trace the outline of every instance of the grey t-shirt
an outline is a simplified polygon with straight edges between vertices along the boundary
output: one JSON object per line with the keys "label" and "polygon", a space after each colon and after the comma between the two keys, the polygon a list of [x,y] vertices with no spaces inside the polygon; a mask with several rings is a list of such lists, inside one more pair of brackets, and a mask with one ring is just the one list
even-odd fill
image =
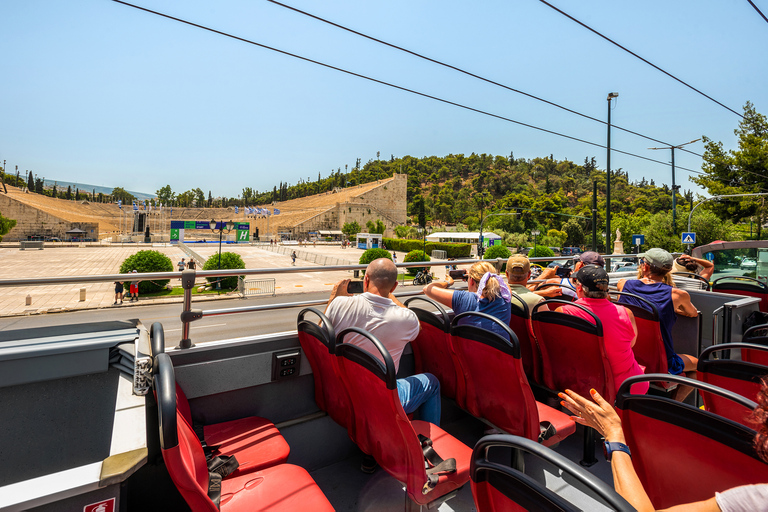
{"label": "grey t-shirt", "polygon": [[703,290],[707,287],[703,282],[697,279],[681,276],[672,276],[674,282],[676,287],[680,289],[689,290]]}
{"label": "grey t-shirt", "polygon": [[768,512],[768,484],[757,484],[755,485],[746,485],[730,489],[721,493],[716,493],[716,501],[722,512]]}

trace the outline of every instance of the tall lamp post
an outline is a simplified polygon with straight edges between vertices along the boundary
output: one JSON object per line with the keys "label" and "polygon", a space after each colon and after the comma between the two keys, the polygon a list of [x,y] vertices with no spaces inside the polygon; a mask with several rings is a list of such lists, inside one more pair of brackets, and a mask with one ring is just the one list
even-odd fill
{"label": "tall lamp post", "polygon": [[[225,228],[228,234],[233,228],[234,224],[231,220],[227,222],[222,221],[218,222],[214,220],[211,220],[209,225],[212,232],[219,231],[219,245],[218,262],[217,269],[221,269],[221,261],[222,239]],[[219,278],[217,281],[217,289],[220,289],[220,283],[221,279]]]}
{"label": "tall lamp post", "polygon": [[535,229],[531,231],[531,233],[534,237],[534,251],[536,251],[536,247],[537,243],[536,244],[537,238],[537,237],[540,233],[541,232],[537,229]]}
{"label": "tall lamp post", "polygon": [[611,100],[618,97],[620,93],[614,92],[610,92],[607,97],[608,105],[607,136],[607,170],[606,193],[606,253],[608,253],[610,244],[611,234],[611,228],[610,224],[611,218],[611,147]]}
{"label": "tall lamp post", "polygon": [[681,149],[683,146],[694,143],[701,139],[696,139],[689,142],[675,146],[667,146],[659,148],[647,148],[653,150],[670,149],[671,151],[672,186],[672,198],[673,220],[672,222],[673,226],[673,232],[676,236],[678,233],[676,221],[676,207],[677,199],[676,201],[677,190],[681,187],[675,184],[675,149]]}

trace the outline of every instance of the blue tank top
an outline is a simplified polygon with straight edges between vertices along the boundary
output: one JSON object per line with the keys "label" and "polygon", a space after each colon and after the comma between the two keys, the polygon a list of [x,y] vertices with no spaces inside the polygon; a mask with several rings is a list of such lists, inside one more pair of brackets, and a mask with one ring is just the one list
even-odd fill
{"label": "blue tank top", "polygon": [[[659,314],[661,332],[668,361],[671,359],[677,359],[677,355],[673,347],[672,336],[671,331],[677,320],[671,293],[672,287],[663,283],[657,283],[647,284],[639,280],[626,280],[622,291],[634,294],[644,298],[655,305]],[[648,310],[648,306],[644,303],[632,297],[621,295],[619,301],[621,303],[627,303],[636,305]]]}

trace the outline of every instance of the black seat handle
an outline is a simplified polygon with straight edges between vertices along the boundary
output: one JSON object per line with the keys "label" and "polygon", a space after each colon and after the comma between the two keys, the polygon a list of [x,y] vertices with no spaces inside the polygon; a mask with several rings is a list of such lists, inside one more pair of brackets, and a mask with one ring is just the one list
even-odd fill
{"label": "black seat handle", "polygon": [[[656,373],[658,374],[646,374],[627,378],[621,385],[617,393],[616,404],[616,408],[623,409],[623,401],[632,396],[645,396],[643,395],[632,395],[630,389],[633,384],[644,382],[671,382],[691,387],[700,391],[705,391],[719,396],[732,401],[752,411],[757,405],[755,402],[735,393],[714,385],[677,375]],[[671,400],[657,397],[653,397],[653,399],[664,400]],[[680,404],[689,407],[693,407],[686,404]]]}
{"label": "black seat handle", "polygon": [[[339,332],[336,338],[336,342],[337,356],[345,357],[346,352],[352,351],[356,354],[355,359],[365,358],[368,364],[376,363],[376,364],[385,377],[386,383],[388,389],[395,389],[396,385],[396,374],[393,360],[389,352],[377,337],[364,329],[356,327],[348,327]],[[352,344],[344,343],[344,338],[350,334],[357,334],[366,338],[374,345],[376,349],[383,358],[384,364],[370,352]]]}
{"label": "black seat handle", "polygon": [[[300,311],[297,318],[297,327],[303,323],[301,322],[310,322],[304,318],[307,313],[312,313],[318,317],[322,321],[322,326],[316,326],[322,329],[327,337],[329,350],[334,348],[336,343],[336,336],[334,327],[325,315],[316,308],[308,307]],[[333,350],[330,351],[333,353]]]}
{"label": "black seat handle", "polygon": [[[658,309],[655,304],[646,299],[645,298],[633,293],[620,291],[611,291],[610,294],[613,295],[624,296],[631,297],[640,301],[649,306],[650,312],[652,313],[654,321],[659,321],[659,316]],[[624,303],[618,302],[623,305]]]}
{"label": "black seat handle", "polygon": [[435,307],[438,311],[442,319],[442,323],[444,332],[449,332],[450,323],[448,314],[445,309],[441,304],[434,300],[428,297],[424,296],[415,296],[407,299],[403,304],[411,310],[410,304],[411,302],[419,300],[427,302]]}
{"label": "black seat handle", "polygon": [[[713,345],[707,348],[700,354],[699,359],[700,361],[707,360],[712,353],[720,351],[732,349],[736,350],[741,349],[748,349],[768,352],[768,346],[741,342]],[[768,373],[767,369],[765,373]]]}
{"label": "black seat handle", "polygon": [[536,320],[535,316],[546,314],[563,314],[567,315],[567,313],[559,313],[555,311],[538,311],[540,307],[551,304],[559,304],[571,306],[578,308],[585,312],[594,319],[594,326],[596,329],[596,334],[601,337],[603,336],[603,332],[602,323],[597,315],[585,306],[569,301],[561,299],[547,299],[547,300],[540,302],[534,306],[531,316],[531,320]]}

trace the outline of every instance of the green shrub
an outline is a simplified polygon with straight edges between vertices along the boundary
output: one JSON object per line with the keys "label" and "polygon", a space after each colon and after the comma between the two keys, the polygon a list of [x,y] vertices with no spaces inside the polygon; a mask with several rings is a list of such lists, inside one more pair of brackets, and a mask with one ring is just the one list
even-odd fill
{"label": "green shrub", "polygon": [[529,252],[528,256],[529,258],[536,257],[550,257],[554,256],[554,252],[550,248],[546,246],[537,245]]}
{"label": "green shrub", "polygon": [[[203,270],[232,269],[244,269],[245,265],[240,255],[230,252],[223,252],[221,255],[221,263],[219,268],[219,256],[217,252],[208,259],[203,267]],[[228,289],[233,289],[237,287],[238,276],[232,276],[221,279],[221,288]],[[220,278],[208,277],[207,279],[209,283],[213,283]]]}
{"label": "green shrub", "polygon": [[[140,273],[155,272],[172,272],[174,268],[172,261],[166,255],[154,250],[142,250],[128,257],[122,262],[119,272],[123,274],[131,273],[133,269]],[[169,282],[169,280],[148,280],[139,282],[139,294],[148,293],[163,290]]]}
{"label": "green shrub", "polygon": [[[418,249],[408,252],[404,259],[404,262],[421,262],[430,261],[430,257],[421,250]],[[407,267],[406,269],[410,276],[415,276],[422,267]]]}
{"label": "green shrub", "polygon": [[[450,243],[426,242],[426,253],[430,255],[433,250],[445,250],[447,258],[455,258],[459,259],[468,258],[471,253],[471,244],[459,243]],[[384,238],[383,242],[389,250],[393,250],[401,252],[409,252],[415,250],[423,250],[425,246],[423,240],[407,239],[402,239]]]}
{"label": "green shrub", "polygon": [[379,248],[372,248],[366,250],[361,256],[359,260],[359,264],[368,264],[374,260],[380,258],[386,258],[391,260],[392,257],[388,250],[383,249]]}

